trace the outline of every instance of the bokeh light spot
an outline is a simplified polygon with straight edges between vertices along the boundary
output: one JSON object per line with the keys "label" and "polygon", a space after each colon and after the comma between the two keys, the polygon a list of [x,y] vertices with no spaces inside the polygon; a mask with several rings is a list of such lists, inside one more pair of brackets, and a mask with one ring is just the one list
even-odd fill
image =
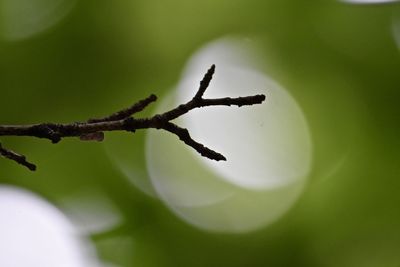
{"label": "bokeh light spot", "polygon": [[397,47],[400,49],[400,21],[399,17],[395,17],[393,20],[392,25],[392,31],[393,37],[395,41]]}
{"label": "bokeh light spot", "polygon": [[28,266],[33,267],[77,267],[100,266],[97,260],[93,249],[88,242],[78,235],[72,224],[68,220],[60,211],[42,199],[26,191],[8,186],[0,186],[0,266],[24,267]]}
{"label": "bokeh light spot", "polygon": [[386,3],[399,2],[399,0],[340,0],[340,1],[348,3],[357,4],[382,4]]}
{"label": "bokeh light spot", "polygon": [[25,39],[47,30],[56,24],[66,16],[76,4],[76,0],[0,0],[0,35],[4,40],[11,41],[17,41]]}
{"label": "bokeh light spot", "polygon": [[311,167],[311,140],[307,124],[302,111],[289,93],[267,76],[251,65],[252,59],[249,54],[255,54],[251,47],[244,47],[241,41],[229,38],[208,44],[192,56],[175,91],[160,106],[158,112],[164,111],[190,99],[195,92],[197,84],[205,70],[214,62],[218,68],[205,97],[209,98],[231,96],[231,97],[263,93],[267,95],[267,101],[263,105],[239,108],[213,107],[193,111],[181,118],[177,119],[178,124],[188,128],[193,138],[222,153],[228,158],[227,162],[213,162],[200,156],[190,148],[184,145],[174,136],[158,131],[149,131],[147,141],[147,165],[150,176],[157,193],[174,212],[190,223],[204,229],[225,232],[244,232],[256,229],[273,222],[288,210],[297,198],[303,187]]}

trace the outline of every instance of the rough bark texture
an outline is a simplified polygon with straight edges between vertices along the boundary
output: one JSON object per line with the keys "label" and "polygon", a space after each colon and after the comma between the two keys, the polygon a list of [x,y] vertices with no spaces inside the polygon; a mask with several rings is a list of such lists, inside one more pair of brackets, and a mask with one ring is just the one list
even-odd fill
{"label": "rough bark texture", "polygon": [[[78,122],[66,124],[50,123],[43,123],[28,125],[0,125],[0,136],[26,136],[49,139],[53,143],[57,143],[67,137],[78,137],[83,141],[102,141],[104,138],[104,132],[111,131],[122,131],[135,132],[136,130],[153,128],[165,130],[175,135],[187,145],[193,148],[201,155],[210,159],[218,161],[227,159],[223,155],[215,151],[192,139],[188,130],[173,123],[171,121],[194,109],[209,106],[228,106],[235,105],[239,107],[247,105],[261,104],[265,99],[265,95],[258,95],[234,98],[227,97],[223,98],[210,99],[202,98],[212,79],[215,69],[215,65],[212,65],[200,83],[200,87],[194,97],[188,102],[166,112],[152,116],[148,118],[135,118],[131,116],[139,112],[158,99],[155,95],[151,95],[129,107],[102,118],[94,118],[90,119],[85,122]],[[36,166],[26,160],[25,156],[16,153],[3,147],[0,142],[0,155],[26,167],[31,170],[36,170]]]}

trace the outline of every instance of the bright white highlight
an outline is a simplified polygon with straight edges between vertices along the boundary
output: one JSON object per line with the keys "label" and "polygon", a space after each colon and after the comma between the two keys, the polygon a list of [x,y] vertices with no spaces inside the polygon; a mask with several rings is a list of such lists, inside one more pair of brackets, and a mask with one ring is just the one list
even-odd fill
{"label": "bright white highlight", "polygon": [[78,237],[76,232],[72,225],[62,213],[57,209],[38,197],[28,192],[15,188],[2,186],[0,189],[0,266],[19,267],[77,267],[100,266],[95,259],[93,250],[82,239]]}
{"label": "bright white highlight", "polygon": [[256,70],[251,63],[252,59],[247,52],[253,50],[234,39],[223,39],[208,45],[192,57],[175,92],[160,106],[158,113],[188,100],[194,95],[198,82],[211,64],[216,63],[216,74],[204,96],[208,98],[229,96],[233,97],[263,93],[267,95],[267,100],[263,105],[239,108],[231,107],[210,107],[193,111],[177,120],[177,124],[188,128],[193,138],[222,153],[227,157],[228,162],[214,162],[200,156],[190,148],[184,145],[174,136],[149,130],[147,142],[147,158],[148,170],[157,193],[173,211],[187,221],[201,228],[215,231],[232,232],[241,232],[253,230],[273,222],[288,210],[300,194],[310,170],[311,160],[311,141],[306,121],[296,102],[284,89],[261,72]]}
{"label": "bright white highlight", "polygon": [[387,3],[398,2],[398,0],[340,0],[340,1],[349,3],[358,4],[382,4]]}
{"label": "bright white highlight", "polygon": [[56,24],[66,16],[76,4],[76,0],[0,0],[0,33],[2,38],[8,41],[17,41],[25,39],[42,32],[48,29]]}
{"label": "bright white highlight", "polygon": [[[291,183],[300,176],[305,177],[309,170],[310,160],[309,156],[304,157],[304,153],[309,153],[310,145],[308,138],[308,130],[303,116],[300,109],[290,95],[278,85],[262,74],[252,70],[239,68],[230,65],[218,64],[217,73],[207,93],[207,97],[237,96],[255,94],[260,91],[266,93],[267,99],[266,103],[260,106],[245,107],[240,109],[231,109],[214,107],[191,113],[182,118],[182,122],[191,132],[193,136],[205,141],[208,146],[223,152],[228,159],[226,162],[216,162],[200,157],[202,162],[220,174],[220,177],[236,185],[254,190],[270,189]],[[192,72],[184,76],[185,78],[178,88],[178,103],[183,102],[190,97],[189,86],[199,76]],[[201,70],[201,64],[196,69]]]}
{"label": "bright white highlight", "polygon": [[400,49],[400,19],[398,18],[394,18],[392,24],[392,31],[393,37],[395,41],[398,48]]}

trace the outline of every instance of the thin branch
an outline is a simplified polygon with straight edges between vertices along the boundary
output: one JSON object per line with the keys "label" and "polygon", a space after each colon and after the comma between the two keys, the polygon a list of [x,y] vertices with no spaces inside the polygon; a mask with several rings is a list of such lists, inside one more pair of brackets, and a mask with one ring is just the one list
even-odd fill
{"label": "thin branch", "polygon": [[[200,86],[194,97],[188,102],[166,112],[147,118],[134,118],[132,115],[141,111],[158,98],[153,94],[129,107],[102,118],[90,119],[86,122],[62,124],[50,123],[44,123],[28,125],[0,125],[0,136],[26,136],[49,139],[53,143],[57,143],[67,137],[78,137],[84,141],[102,141],[104,138],[104,132],[113,131],[123,131],[134,132],[140,129],[147,129],[152,128],[164,130],[176,135],[183,142],[194,149],[201,155],[210,159],[218,161],[227,159],[223,155],[215,151],[192,139],[188,130],[173,123],[171,121],[194,109],[209,106],[228,106],[235,105],[239,107],[260,104],[266,99],[265,95],[260,95],[232,98],[228,97],[212,99],[204,99],[203,96],[209,85],[215,71],[215,65],[212,65],[200,83]],[[0,145],[0,152],[2,156],[15,161],[33,170],[37,167],[26,161],[24,156],[3,148]]]}
{"label": "thin branch", "polygon": [[[87,122],[90,123],[104,122],[111,121],[115,121],[127,118],[141,111],[147,107],[148,105],[157,100],[157,97],[153,94],[150,95],[150,96],[146,98],[141,100],[129,107],[121,110],[110,115],[102,118],[93,118],[88,120]],[[102,132],[94,132],[96,133],[91,133],[83,134],[80,136],[80,140],[85,141],[98,141],[100,142],[104,140],[104,133]]]}
{"label": "thin branch", "polygon": [[28,168],[29,170],[34,171],[36,170],[36,165],[33,164],[27,161],[25,156],[16,153],[3,147],[1,143],[0,144],[0,155],[15,162]]}
{"label": "thin branch", "polygon": [[172,133],[178,136],[180,140],[181,140],[186,144],[190,146],[196,150],[199,154],[210,159],[218,161],[222,160],[225,161],[226,159],[223,155],[206,147],[202,144],[197,142],[190,137],[189,131],[185,128],[180,127],[173,123],[169,122],[166,122],[161,128]]}
{"label": "thin branch", "polygon": [[261,104],[266,98],[265,95],[260,94],[260,95],[249,96],[245,97],[231,98],[229,97],[212,99],[194,98],[185,104],[182,104],[175,108],[161,115],[163,119],[169,121],[177,118],[194,109],[209,106],[228,106],[235,105],[239,107],[244,106],[248,106],[257,104]]}
{"label": "thin branch", "polygon": [[140,112],[141,111],[147,107],[148,105],[157,100],[157,97],[153,94],[150,95],[150,96],[146,98],[141,100],[129,107],[114,113],[106,117],[102,118],[96,118],[90,119],[89,118],[88,123],[94,123],[99,122],[114,121],[124,119],[129,117],[136,113]]}
{"label": "thin branch", "polygon": [[204,76],[200,83],[200,86],[195,96],[194,95],[194,99],[201,99],[204,93],[208,87],[212,79],[213,75],[215,71],[215,65],[213,64],[208,70]]}

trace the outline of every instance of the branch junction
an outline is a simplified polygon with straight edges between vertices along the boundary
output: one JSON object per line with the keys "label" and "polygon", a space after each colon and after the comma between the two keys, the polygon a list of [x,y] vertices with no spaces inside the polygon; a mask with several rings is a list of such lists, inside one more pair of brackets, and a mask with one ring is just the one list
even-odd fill
{"label": "branch junction", "polygon": [[[212,65],[205,75],[201,82],[198,90],[193,98],[189,101],[161,114],[157,114],[148,118],[134,118],[133,115],[145,109],[148,105],[157,100],[157,97],[153,94],[129,107],[102,118],[94,118],[90,119],[85,122],[78,122],[65,124],[51,123],[43,123],[27,125],[0,125],[0,136],[25,136],[48,139],[53,143],[59,143],[63,138],[70,137],[78,137],[83,141],[102,141],[104,138],[104,132],[113,131],[123,131],[134,132],[140,129],[147,129],[152,128],[164,130],[176,135],[183,142],[194,149],[201,155],[210,159],[218,161],[227,159],[223,155],[207,147],[191,138],[188,130],[179,126],[171,121],[194,109],[210,106],[230,106],[234,105],[239,107],[257,104],[261,104],[266,98],[264,94],[250,96],[233,98],[227,97],[210,99],[202,98],[211,81],[215,70],[215,65]],[[31,170],[36,170],[36,166],[26,160],[26,157],[3,147],[0,142],[0,155],[26,167]]]}

